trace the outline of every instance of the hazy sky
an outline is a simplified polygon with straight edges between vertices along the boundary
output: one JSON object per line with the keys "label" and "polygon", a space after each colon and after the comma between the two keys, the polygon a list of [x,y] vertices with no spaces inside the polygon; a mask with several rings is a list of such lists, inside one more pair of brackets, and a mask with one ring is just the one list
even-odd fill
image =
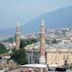
{"label": "hazy sky", "polygon": [[44,13],[55,10],[59,8],[70,6],[72,5],[72,0],[0,0],[0,29],[3,29],[15,27],[17,19],[18,20],[19,20],[21,24],[22,25],[26,23],[32,19]]}

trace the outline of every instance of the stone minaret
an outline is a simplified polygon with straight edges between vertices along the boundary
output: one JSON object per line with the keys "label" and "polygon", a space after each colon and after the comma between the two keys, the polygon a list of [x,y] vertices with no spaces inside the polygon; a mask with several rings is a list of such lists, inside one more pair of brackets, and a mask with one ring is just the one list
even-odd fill
{"label": "stone minaret", "polygon": [[44,19],[42,19],[42,21],[40,33],[40,63],[45,64],[45,36],[44,23]]}
{"label": "stone minaret", "polygon": [[21,23],[17,22],[16,27],[16,49],[19,49],[20,43],[20,24]]}

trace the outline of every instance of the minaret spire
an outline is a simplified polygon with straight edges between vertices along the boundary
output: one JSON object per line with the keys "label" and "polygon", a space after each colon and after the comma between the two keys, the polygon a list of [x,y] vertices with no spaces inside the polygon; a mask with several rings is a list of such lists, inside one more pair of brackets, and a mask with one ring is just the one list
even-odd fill
{"label": "minaret spire", "polygon": [[19,49],[20,43],[20,25],[19,21],[17,21],[16,28],[16,49]]}
{"label": "minaret spire", "polygon": [[40,63],[46,64],[45,63],[45,36],[44,23],[44,19],[42,18],[41,28],[40,33]]}
{"label": "minaret spire", "polygon": [[42,18],[42,24],[40,25],[44,25],[44,18]]}

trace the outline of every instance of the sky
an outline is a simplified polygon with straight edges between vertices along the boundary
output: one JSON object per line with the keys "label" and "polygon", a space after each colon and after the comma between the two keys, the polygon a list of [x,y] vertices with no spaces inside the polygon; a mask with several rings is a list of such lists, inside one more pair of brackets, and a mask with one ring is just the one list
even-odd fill
{"label": "sky", "polygon": [[21,25],[23,25],[30,21],[31,20],[43,14],[44,13],[50,12],[63,7],[72,6],[72,0],[0,0],[0,30],[10,28],[12,28],[16,26],[16,22],[19,21]]}

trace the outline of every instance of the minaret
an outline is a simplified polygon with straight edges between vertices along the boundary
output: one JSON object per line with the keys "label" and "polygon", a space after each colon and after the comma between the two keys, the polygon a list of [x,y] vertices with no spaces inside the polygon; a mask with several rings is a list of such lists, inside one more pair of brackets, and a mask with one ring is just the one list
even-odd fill
{"label": "minaret", "polygon": [[42,19],[42,21],[40,33],[40,63],[45,64],[45,36],[44,23],[44,19]]}
{"label": "minaret", "polygon": [[16,27],[16,49],[19,49],[20,43],[20,24],[21,23],[17,22]]}

